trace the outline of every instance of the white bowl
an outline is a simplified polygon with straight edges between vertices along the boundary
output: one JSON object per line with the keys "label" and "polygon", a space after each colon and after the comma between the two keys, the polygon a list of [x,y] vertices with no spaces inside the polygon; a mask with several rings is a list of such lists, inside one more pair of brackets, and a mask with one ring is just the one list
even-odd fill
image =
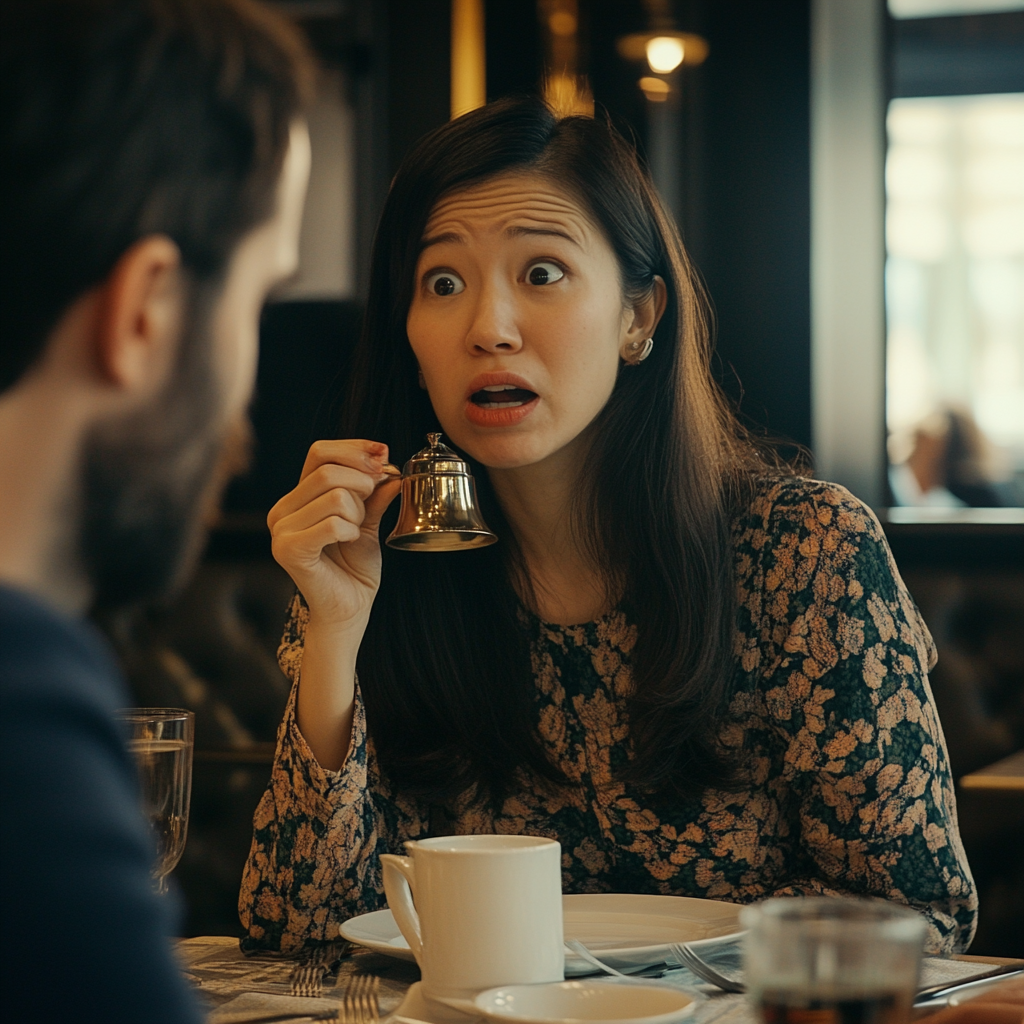
{"label": "white bowl", "polygon": [[692,1014],[697,996],[675,987],[645,983],[613,983],[584,980],[528,985],[506,985],[482,992],[473,1000],[477,1009],[490,1019],[502,1022],[525,1024],[572,1024],[577,1021],[592,1024],[670,1024]]}

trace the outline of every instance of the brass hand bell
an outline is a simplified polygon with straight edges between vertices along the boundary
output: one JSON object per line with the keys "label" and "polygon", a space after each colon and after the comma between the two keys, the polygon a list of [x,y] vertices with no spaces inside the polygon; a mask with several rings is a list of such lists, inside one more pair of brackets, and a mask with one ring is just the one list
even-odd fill
{"label": "brass hand bell", "polygon": [[488,546],[499,539],[486,525],[478,509],[475,483],[468,466],[454,451],[440,443],[441,433],[429,433],[427,437],[430,444],[411,458],[403,467],[401,481],[401,506],[397,525],[385,542],[392,548],[411,551],[451,551]]}

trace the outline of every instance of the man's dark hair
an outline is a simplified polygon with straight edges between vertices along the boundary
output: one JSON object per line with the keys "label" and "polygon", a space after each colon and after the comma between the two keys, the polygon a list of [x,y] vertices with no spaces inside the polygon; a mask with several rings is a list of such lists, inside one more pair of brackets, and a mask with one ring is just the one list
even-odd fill
{"label": "man's dark hair", "polygon": [[210,282],[222,275],[239,239],[273,213],[277,182],[289,141],[289,126],[310,95],[313,67],[302,40],[286,20],[251,0],[4,0],[0,40],[0,185],[3,195],[0,229],[0,393],[16,382],[40,355],[49,334],[71,302],[107,277],[127,248],[146,235],[165,234],[178,244],[187,273],[194,282]]}

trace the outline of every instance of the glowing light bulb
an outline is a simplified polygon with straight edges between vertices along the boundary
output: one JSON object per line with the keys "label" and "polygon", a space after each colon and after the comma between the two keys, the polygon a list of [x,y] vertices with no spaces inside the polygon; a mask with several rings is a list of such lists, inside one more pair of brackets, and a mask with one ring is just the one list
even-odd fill
{"label": "glowing light bulb", "polygon": [[648,100],[654,102],[665,102],[668,98],[670,90],[668,83],[661,79],[650,77],[644,77],[640,79],[638,84]]}
{"label": "glowing light bulb", "polygon": [[674,71],[684,61],[684,46],[680,39],[668,36],[658,36],[649,40],[646,45],[646,55],[650,67],[654,72],[664,74]]}

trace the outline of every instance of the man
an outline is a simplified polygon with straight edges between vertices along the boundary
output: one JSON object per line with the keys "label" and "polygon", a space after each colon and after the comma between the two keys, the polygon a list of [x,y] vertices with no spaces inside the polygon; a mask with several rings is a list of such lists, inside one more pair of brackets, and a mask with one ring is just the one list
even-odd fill
{"label": "man", "polygon": [[111,714],[131,702],[107,648],[83,616],[90,607],[120,605],[173,593],[201,549],[204,529],[237,455],[255,372],[259,312],[269,288],[296,268],[298,231],[309,165],[309,143],[302,116],[311,77],[307,52],[286,22],[249,0],[4,0],[0,82],[2,335],[0,339],[0,753],[2,759],[3,943],[0,1004],[8,1021],[193,1022],[202,1015],[174,964],[169,938],[177,923],[173,905],[153,894],[150,875],[153,844],[138,809],[135,771]]}

